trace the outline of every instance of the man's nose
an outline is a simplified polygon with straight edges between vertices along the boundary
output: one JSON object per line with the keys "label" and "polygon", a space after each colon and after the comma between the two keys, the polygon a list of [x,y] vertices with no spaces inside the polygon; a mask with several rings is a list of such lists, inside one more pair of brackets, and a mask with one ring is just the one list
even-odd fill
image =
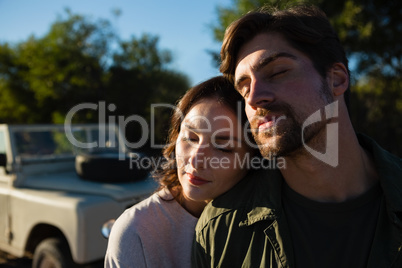
{"label": "man's nose", "polygon": [[246,103],[254,109],[261,108],[274,101],[275,99],[275,95],[267,84],[260,80],[254,79],[250,85],[250,89],[249,94],[246,99]]}

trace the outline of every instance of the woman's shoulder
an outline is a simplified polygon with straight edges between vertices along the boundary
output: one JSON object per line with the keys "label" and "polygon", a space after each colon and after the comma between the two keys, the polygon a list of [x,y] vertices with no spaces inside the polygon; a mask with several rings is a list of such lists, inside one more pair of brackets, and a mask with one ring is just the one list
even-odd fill
{"label": "woman's shoulder", "polygon": [[160,213],[154,213],[166,202],[162,202],[161,195],[166,197],[166,193],[156,192],[147,198],[127,209],[119,216],[113,225],[109,239],[106,258],[109,262],[114,261],[119,262],[123,260],[132,262],[134,258],[138,265],[144,257],[144,247],[143,243],[148,243],[153,240],[149,236],[155,235],[157,230],[155,225],[160,222],[159,218]]}
{"label": "woman's shoulder", "polygon": [[156,192],[147,198],[127,209],[118,217],[113,225],[112,234],[121,234],[118,236],[134,236],[139,233],[145,224],[149,224],[151,222],[155,222],[155,218],[159,213],[154,212],[160,210],[159,207],[164,205],[158,193],[160,192]]}
{"label": "woman's shoulder", "polygon": [[[162,207],[166,206],[166,202],[164,201],[169,201],[173,199],[173,198],[168,190],[163,189],[159,191],[152,194],[152,195],[138,203],[125,210],[119,218],[133,218],[138,215],[141,215],[141,217],[145,217],[145,215],[150,214],[154,214],[151,212],[155,211],[159,211]],[[138,219],[140,218],[139,216]]]}

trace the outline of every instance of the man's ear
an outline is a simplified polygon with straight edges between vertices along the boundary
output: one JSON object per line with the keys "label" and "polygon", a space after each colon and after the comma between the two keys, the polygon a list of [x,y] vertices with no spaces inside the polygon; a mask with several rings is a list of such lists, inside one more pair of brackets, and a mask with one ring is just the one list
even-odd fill
{"label": "man's ear", "polygon": [[334,96],[339,96],[343,94],[347,89],[349,85],[349,76],[346,68],[344,64],[340,63],[335,63],[329,70],[327,74],[327,77],[329,85],[333,92]]}

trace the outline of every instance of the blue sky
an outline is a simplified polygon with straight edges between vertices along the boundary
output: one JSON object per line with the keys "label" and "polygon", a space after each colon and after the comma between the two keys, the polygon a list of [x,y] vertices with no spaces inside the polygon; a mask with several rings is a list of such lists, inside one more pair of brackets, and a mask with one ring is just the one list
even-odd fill
{"label": "blue sky", "polygon": [[[74,14],[87,15],[94,19],[102,18],[110,20],[122,39],[127,40],[133,35],[139,38],[144,32],[159,36],[159,49],[169,49],[173,54],[174,61],[171,67],[187,75],[190,79],[191,86],[220,73],[211,63],[211,58],[205,50],[210,49],[220,50],[220,43],[215,42],[209,25],[215,22],[217,18],[217,6],[228,6],[232,5],[232,0],[204,0],[200,1],[190,0],[117,0],[113,1],[99,0],[0,0],[0,42],[14,43],[24,41],[32,34],[36,37],[40,37],[47,33],[51,24],[56,21],[57,17],[64,14],[64,8],[69,7]],[[112,9],[121,9],[122,13],[117,19],[112,15]]]}

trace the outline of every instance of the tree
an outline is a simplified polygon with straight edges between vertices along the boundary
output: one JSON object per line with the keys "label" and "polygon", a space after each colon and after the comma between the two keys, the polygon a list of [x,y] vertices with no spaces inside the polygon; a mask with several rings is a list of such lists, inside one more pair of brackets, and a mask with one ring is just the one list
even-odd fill
{"label": "tree", "polygon": [[[35,109],[35,103],[31,101],[34,99],[34,95],[30,89],[28,83],[23,79],[24,73],[29,69],[25,65],[18,63],[16,52],[6,44],[1,46],[0,47],[0,113],[2,121],[12,123],[17,123],[19,118],[26,118],[27,122],[31,122],[32,118],[29,116],[31,111]],[[24,105],[19,105],[20,103],[24,103]]]}
{"label": "tree", "polygon": [[[230,23],[247,12],[263,6],[264,4],[281,8],[303,2],[317,5],[324,10],[338,34],[344,46],[351,63],[352,81],[352,121],[357,131],[365,132],[372,136],[386,149],[398,155],[402,155],[402,127],[400,121],[402,113],[402,77],[402,19],[402,1],[356,0],[342,0],[338,1],[322,0],[299,1],[295,0],[282,1],[278,0],[233,0],[233,5],[229,7],[217,7],[218,23],[212,26],[214,38],[217,42],[221,42],[226,28]],[[219,52],[211,52],[213,59],[219,59]]]}
{"label": "tree", "polygon": [[[101,20],[97,22],[91,22],[79,15],[73,15],[67,10],[68,17],[64,20],[60,19],[53,24],[49,32],[43,38],[36,38],[32,36],[26,41],[11,47],[6,43],[0,46],[5,49],[0,49],[2,72],[0,94],[6,98],[1,98],[0,105],[1,119],[6,122],[21,123],[27,122],[32,123],[44,123],[57,122],[61,124],[60,120],[71,107],[81,102],[90,101],[94,102],[101,96],[103,88],[102,81],[105,72],[102,62],[106,55],[109,44],[108,39],[114,36],[107,21]],[[22,114],[16,114],[11,111],[16,108],[26,111]],[[3,114],[10,114],[5,118]]]}
{"label": "tree", "polygon": [[387,147],[388,150],[400,156],[402,147],[402,129],[401,125],[402,105],[402,91],[401,93],[402,78],[385,79],[384,77],[378,78],[374,76],[370,76],[361,79],[354,87],[352,93],[352,118],[357,130],[376,138],[379,143]]}
{"label": "tree", "polygon": [[[167,131],[169,124],[170,111],[166,113],[153,114],[154,111],[150,110],[151,104],[158,103],[166,103],[173,104],[184,92],[190,86],[187,77],[177,72],[166,69],[166,66],[173,60],[170,51],[157,49],[158,37],[146,34],[137,40],[134,36],[130,41],[120,43],[120,49],[113,56],[113,65],[110,69],[106,96],[106,100],[111,103],[119,103],[117,108],[120,114],[130,115],[134,115],[138,114],[142,116],[149,122],[158,118],[155,128],[151,129],[151,134],[157,143],[164,143],[167,136]],[[133,140],[138,140],[142,134],[138,125],[132,124],[128,127],[128,136]]]}
{"label": "tree", "polygon": [[[122,40],[116,35],[110,21],[103,19],[93,20],[81,15],[77,15],[66,9],[65,15],[60,17],[51,26],[49,31],[42,37],[31,36],[25,41],[16,44],[0,43],[0,122],[11,123],[63,123],[66,115],[75,105],[82,103],[98,103],[102,101],[116,106],[116,112],[119,116],[128,117],[135,114],[150,120],[150,104],[156,101],[174,103],[189,87],[188,78],[183,74],[167,69],[168,64],[173,60],[170,51],[158,49],[158,37],[147,33],[138,38],[133,37],[129,40]],[[86,109],[74,114],[73,123],[98,122],[98,110]],[[164,122],[159,122],[156,140],[160,142],[164,141],[167,117]],[[135,139],[136,131],[132,127],[127,133]]]}

